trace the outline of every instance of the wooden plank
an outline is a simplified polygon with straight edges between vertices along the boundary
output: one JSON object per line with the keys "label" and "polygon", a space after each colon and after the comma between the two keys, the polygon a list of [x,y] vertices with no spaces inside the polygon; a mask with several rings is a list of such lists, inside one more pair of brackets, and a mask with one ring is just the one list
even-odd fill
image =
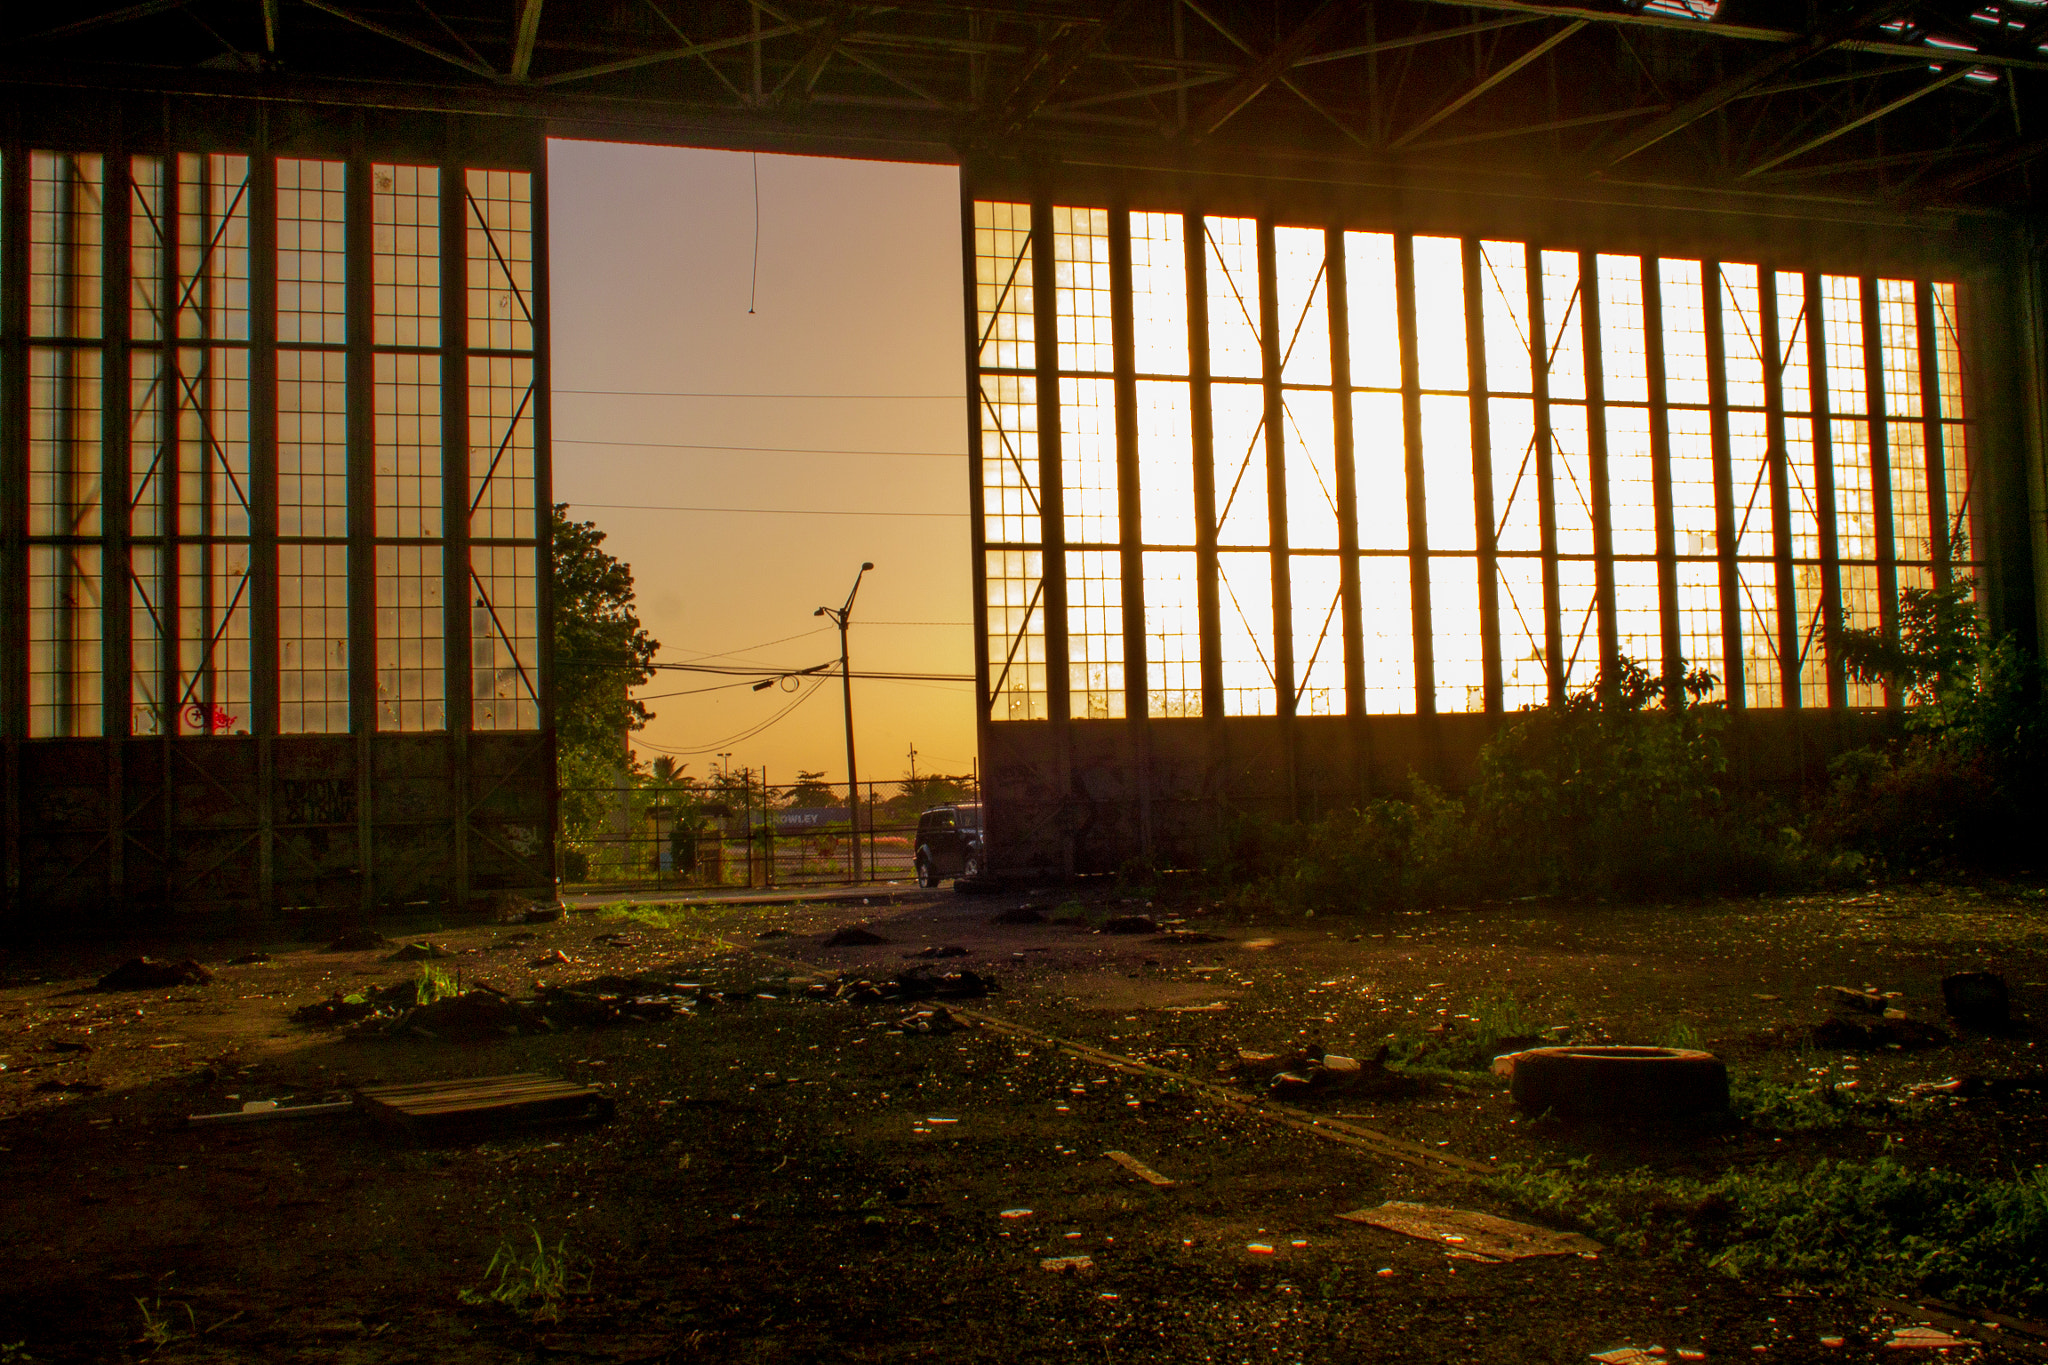
{"label": "wooden plank", "polygon": [[388,1123],[416,1131],[472,1126],[603,1118],[609,1116],[614,1106],[610,1098],[588,1087],[538,1073],[514,1074],[364,1087],[356,1092],[365,1112]]}
{"label": "wooden plank", "polygon": [[1155,1187],[1168,1188],[1176,1185],[1177,1181],[1164,1176],[1138,1160],[1126,1152],[1118,1150],[1105,1151],[1105,1156]]}

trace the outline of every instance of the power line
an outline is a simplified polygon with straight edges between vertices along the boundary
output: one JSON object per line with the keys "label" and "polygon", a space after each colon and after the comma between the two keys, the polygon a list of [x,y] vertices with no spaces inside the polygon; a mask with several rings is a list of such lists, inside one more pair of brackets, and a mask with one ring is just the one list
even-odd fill
{"label": "power line", "polygon": [[967,519],[971,513],[825,509],[773,509],[732,507],[631,504],[599,504],[573,501],[570,506],[598,510],[636,510],[714,514],[741,514],[827,516]]}
{"label": "power line", "polygon": [[823,448],[768,447],[674,442],[606,440],[555,436],[555,444],[610,447],[667,449],[749,453],[782,453],[804,455],[865,456],[958,459],[966,459],[966,451],[920,452],[893,450],[842,450]]}
{"label": "power line", "polygon": [[756,736],[788,716],[799,706],[822,689],[822,682],[804,691],[789,704],[767,720],[753,727],[700,748],[682,748],[659,745],[648,741],[637,741],[659,753],[693,756],[717,752],[729,745],[738,743]]}
{"label": "power line", "polygon": [[666,391],[632,391],[568,388],[551,389],[554,394],[609,396],[779,400],[884,401],[965,401],[966,393],[940,394],[842,394],[820,393],[753,393]]}

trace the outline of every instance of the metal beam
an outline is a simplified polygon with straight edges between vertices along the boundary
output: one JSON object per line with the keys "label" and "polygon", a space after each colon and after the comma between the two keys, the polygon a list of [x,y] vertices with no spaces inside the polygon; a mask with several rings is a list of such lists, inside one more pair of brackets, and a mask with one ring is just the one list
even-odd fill
{"label": "metal beam", "polygon": [[[643,54],[560,73],[532,82],[537,85],[552,86],[667,62],[702,57],[710,53],[812,30],[828,23],[825,18],[815,18],[721,39],[689,44],[679,48]],[[311,5],[322,0],[305,0]]]}
{"label": "metal beam", "polygon": [[811,45],[770,95],[771,102],[788,103],[809,96],[835,51],[849,23],[859,21],[841,11],[833,15],[814,35]]}
{"label": "metal beam", "polygon": [[1992,178],[2019,169],[2048,152],[2048,138],[2041,138],[2017,145],[1973,165],[1931,182],[1920,191],[1916,198],[1930,200],[1953,194]]}
{"label": "metal beam", "polygon": [[1585,28],[1589,21],[1575,20],[1541,41],[1502,68],[1452,100],[1390,144],[1390,150],[1397,150],[1512,77],[1524,68]]}
{"label": "metal beam", "polygon": [[[1290,77],[1283,73],[1276,80],[1333,127],[1362,149],[1377,154],[1377,149],[1371,143],[1307,93]],[[1259,54],[1195,0],[1178,0],[1183,7],[1197,16],[1249,57],[1258,58]]]}
{"label": "metal beam", "polygon": [[1740,179],[1748,179],[1796,158],[1879,119],[1924,97],[1959,82],[1977,69],[1975,63],[1965,63],[1956,69],[1849,122],[1809,139],[1797,146],[1752,167],[1742,173]]}
{"label": "metal beam", "polygon": [[1822,52],[1837,46],[1862,30],[1883,23],[1911,7],[1913,0],[1882,0],[1876,5],[1863,10],[1845,21],[1826,27],[1701,92],[1607,153],[1606,166],[1616,166]]}
{"label": "metal beam", "polygon": [[448,52],[376,21],[354,13],[328,0],[302,0],[308,7],[324,12],[487,80],[496,80],[499,74],[486,66]]}
{"label": "metal beam", "polygon": [[528,80],[544,4],[544,0],[523,0],[517,27],[509,73],[514,81]]}
{"label": "metal beam", "polygon": [[1232,117],[1247,106],[1295,64],[1332,24],[1356,9],[1355,0],[1325,0],[1280,44],[1258,61],[1190,123],[1188,133],[1189,141],[1198,141],[1215,133]]}
{"label": "metal beam", "polygon": [[998,137],[1013,135],[1043,107],[1111,30],[1134,10],[1137,0],[1120,0],[1115,9],[1095,22],[1072,20],[1062,23],[1051,36],[1028,54],[1022,67],[1006,91],[992,103],[987,130]]}
{"label": "metal beam", "polygon": [[1408,150],[1418,152],[1513,138],[1619,121],[1635,117],[1664,112],[1669,105],[1650,105],[1554,120],[1538,124],[1486,131],[1412,144]]}
{"label": "metal beam", "polygon": [[140,3],[117,10],[11,38],[0,43],[2,47],[40,40],[65,38],[183,8],[189,0],[145,0]]}

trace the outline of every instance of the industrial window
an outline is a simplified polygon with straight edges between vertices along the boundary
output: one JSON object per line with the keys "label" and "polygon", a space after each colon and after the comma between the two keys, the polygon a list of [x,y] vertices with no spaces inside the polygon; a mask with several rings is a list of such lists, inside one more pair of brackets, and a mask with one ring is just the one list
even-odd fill
{"label": "industrial window", "polygon": [[[989,714],[996,719],[1115,714],[1122,669],[1141,670],[1148,713],[1159,716],[1497,711],[1551,702],[1624,657],[1673,682],[1682,668],[1711,671],[1732,706],[1881,705],[1883,689],[1855,685],[1828,651],[1834,623],[1890,629],[1896,591],[1973,567],[1965,373],[1951,284],[1761,269],[1751,264],[1549,249],[1533,244],[1222,217],[1037,205],[1052,240],[1033,243],[1031,204],[974,204],[982,542],[988,602]],[[1037,346],[1033,259],[1055,272],[1056,346]],[[1122,610],[1142,600],[1144,659],[1123,658]],[[1058,505],[1064,552],[1048,557],[1043,503]],[[1042,458],[1038,434],[1057,424],[1059,459]],[[1356,595],[1348,587],[1344,547],[1356,546]]]}
{"label": "industrial window", "polygon": [[473,690],[447,645],[480,620],[491,624],[466,645],[484,671],[472,693],[477,727],[537,729],[545,393],[536,343],[536,224],[532,173],[297,156],[258,161],[232,150],[123,156],[31,150],[17,167],[24,181],[19,292],[26,321],[15,401],[27,547],[19,566],[29,736],[298,734],[445,727],[449,686]]}

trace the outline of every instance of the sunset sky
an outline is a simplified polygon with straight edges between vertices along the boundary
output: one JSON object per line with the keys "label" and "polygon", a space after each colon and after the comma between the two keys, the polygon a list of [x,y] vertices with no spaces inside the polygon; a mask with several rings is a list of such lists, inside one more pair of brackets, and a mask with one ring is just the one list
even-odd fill
{"label": "sunset sky", "polygon": [[[755,159],[745,154],[559,141],[550,144],[555,496],[608,534],[607,550],[633,565],[642,621],[663,646],[659,661],[802,667],[838,657],[837,632],[813,609],[842,603],[862,560],[874,561],[855,606],[852,651],[856,670],[965,674],[972,670],[957,173],[955,168],[760,156],[758,285],[753,285]],[[698,777],[730,760],[790,782],[801,767],[845,779],[839,682],[754,693],[744,680],[665,671],[641,691],[658,718],[633,740],[643,761],[670,751]],[[967,772],[974,755],[971,683],[855,681],[855,722],[863,780],[899,779],[916,744],[918,771]]]}

